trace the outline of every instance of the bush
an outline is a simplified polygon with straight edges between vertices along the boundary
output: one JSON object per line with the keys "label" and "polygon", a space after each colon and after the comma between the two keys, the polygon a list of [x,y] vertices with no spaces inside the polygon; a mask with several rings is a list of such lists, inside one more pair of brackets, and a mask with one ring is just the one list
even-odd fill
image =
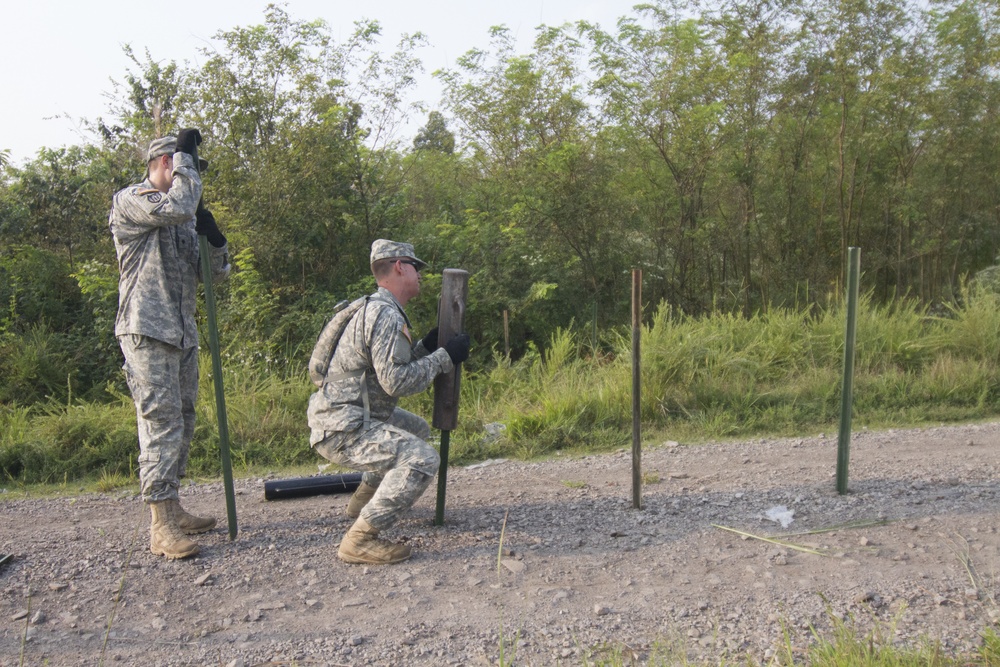
{"label": "bush", "polygon": [[[40,415],[35,416],[27,427],[21,425],[16,436],[5,437],[0,448],[0,467],[7,478],[25,483],[43,483],[82,478],[102,470],[133,474],[138,449],[133,406],[130,401],[107,404],[88,403],[69,407],[52,402],[46,404]],[[10,410],[4,420],[11,424],[17,423],[19,412]]]}
{"label": "bush", "polygon": [[40,323],[48,323],[55,331],[66,332],[75,324],[80,311],[81,301],[80,292],[76,283],[70,275],[68,263],[57,254],[29,246],[11,246],[6,248],[0,248],[0,304],[6,309],[0,317],[0,330],[23,332]]}
{"label": "bush", "polygon": [[77,371],[67,336],[54,333],[45,322],[32,324],[24,334],[0,333],[0,404],[29,406],[51,399],[65,401],[72,395],[74,382]]}

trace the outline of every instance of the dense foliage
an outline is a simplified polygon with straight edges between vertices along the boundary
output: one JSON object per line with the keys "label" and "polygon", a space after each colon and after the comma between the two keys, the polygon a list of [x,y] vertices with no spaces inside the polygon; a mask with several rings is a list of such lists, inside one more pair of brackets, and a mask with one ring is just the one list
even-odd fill
{"label": "dense foliage", "polygon": [[[41,151],[23,166],[0,161],[0,410],[23,419],[83,400],[116,407],[124,391],[113,333],[117,270],[106,222],[111,194],[143,174],[142,150],[153,137],[188,125],[202,128],[207,199],[229,239],[238,269],[218,297],[227,363],[264,377],[298,382],[315,337],[336,302],[372,288],[366,257],[374,237],[410,240],[433,266],[411,311],[419,331],[433,325],[441,269],[458,266],[472,272],[466,324],[477,346],[469,369],[491,374],[508,347],[514,360],[531,358],[566,330],[609,331],[629,321],[631,269],[642,269],[647,321],[667,311],[677,318],[723,315],[758,323],[771,312],[816,315],[841,293],[847,247],[862,248],[862,288],[876,308],[907,299],[907,308],[958,307],[969,275],[991,276],[1000,241],[1000,13],[995,3],[963,1],[715,0],[693,11],[663,0],[637,8],[611,31],[583,23],[539,28],[529,53],[517,53],[511,32],[498,26],[450,69],[436,73],[445,87],[444,103],[410,141],[401,130],[423,108],[407,102],[422,64],[415,56],[424,36],[404,35],[392,53],[382,50],[377,22],[361,22],[344,42],[335,41],[329,24],[292,18],[282,6],[268,6],[261,24],[219,32],[198,65],[161,62],[126,48],[134,67],[119,79],[106,117],[90,121],[96,144]],[[593,354],[613,354],[615,347],[604,334]]]}

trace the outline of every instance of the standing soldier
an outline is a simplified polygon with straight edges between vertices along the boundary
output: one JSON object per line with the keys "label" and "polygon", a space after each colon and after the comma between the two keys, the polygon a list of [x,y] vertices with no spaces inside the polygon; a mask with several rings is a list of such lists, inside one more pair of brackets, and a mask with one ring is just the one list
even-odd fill
{"label": "standing soldier", "polygon": [[194,430],[198,375],[198,335],[195,318],[196,288],[200,273],[198,234],[205,235],[210,245],[213,280],[225,279],[230,270],[227,244],[212,215],[201,203],[202,186],[199,171],[206,163],[195,164],[200,136],[198,129],[182,129],[177,136],[167,136],[151,142],[147,154],[147,176],[141,183],[127,187],[115,194],[109,219],[120,269],[119,304],[115,332],[126,361],[123,368],[136,407],[139,445],[139,473],[143,500],[151,507],[150,552],[173,560],[198,554],[199,546],[186,536],[212,530],[217,520],[190,515],[180,506],[178,488],[185,471]]}
{"label": "standing soldier", "polygon": [[362,482],[348,504],[346,514],[356,520],[341,542],[337,555],[345,562],[379,564],[400,562],[411,556],[410,546],[379,539],[379,534],[397,522],[425,491],[438,469],[440,456],[427,442],[431,430],[425,419],[397,407],[399,397],[415,394],[427,389],[438,374],[448,372],[468,357],[470,342],[467,334],[458,334],[439,349],[436,328],[414,343],[404,307],[420,290],[419,271],[427,265],[415,256],[412,244],[379,239],[372,244],[370,262],[379,290],[355,303],[355,310],[339,338],[321,382],[322,386],[310,399],[308,413],[312,444],[318,453],[335,463],[364,472]]}

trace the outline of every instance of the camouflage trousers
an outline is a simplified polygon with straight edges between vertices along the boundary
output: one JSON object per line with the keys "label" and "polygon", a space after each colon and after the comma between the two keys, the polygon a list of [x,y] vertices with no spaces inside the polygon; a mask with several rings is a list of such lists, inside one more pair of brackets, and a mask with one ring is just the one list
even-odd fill
{"label": "camouflage trousers", "polygon": [[440,465],[439,453],[425,441],[430,438],[430,428],[425,419],[397,407],[386,422],[372,420],[370,428],[346,432],[330,432],[325,439],[315,445],[316,452],[332,462],[352,469],[364,471],[363,482],[378,488],[372,499],[361,512],[361,516],[370,525],[380,531],[387,529],[396,523],[404,512],[416,502],[430,484]]}
{"label": "camouflage trousers", "polygon": [[146,503],[178,498],[179,481],[185,474],[195,423],[195,405],[198,388],[198,352],[196,347],[181,349],[150,337],[138,335],[123,335],[118,338],[125,360],[123,368],[136,408],[140,454],[138,458],[141,493]]}

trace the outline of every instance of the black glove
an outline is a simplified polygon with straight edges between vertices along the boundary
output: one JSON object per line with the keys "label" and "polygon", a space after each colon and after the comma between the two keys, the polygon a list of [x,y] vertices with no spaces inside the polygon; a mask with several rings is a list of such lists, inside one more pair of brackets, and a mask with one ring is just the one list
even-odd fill
{"label": "black glove", "polygon": [[187,128],[179,131],[177,137],[175,152],[182,152],[195,155],[197,150],[197,146],[202,142],[202,138],[198,129],[192,128]]}
{"label": "black glove", "polygon": [[426,334],[422,340],[423,347],[429,352],[432,352],[436,350],[438,346],[438,329],[436,326]]}
{"label": "black glove", "polygon": [[200,200],[196,212],[196,222],[195,229],[197,234],[206,236],[209,243],[215,247],[221,247],[226,244],[226,239],[219,229],[213,215],[204,205],[202,200]]}
{"label": "black glove", "polygon": [[462,333],[454,336],[445,344],[445,349],[454,364],[462,363],[469,357],[470,341],[468,334]]}

